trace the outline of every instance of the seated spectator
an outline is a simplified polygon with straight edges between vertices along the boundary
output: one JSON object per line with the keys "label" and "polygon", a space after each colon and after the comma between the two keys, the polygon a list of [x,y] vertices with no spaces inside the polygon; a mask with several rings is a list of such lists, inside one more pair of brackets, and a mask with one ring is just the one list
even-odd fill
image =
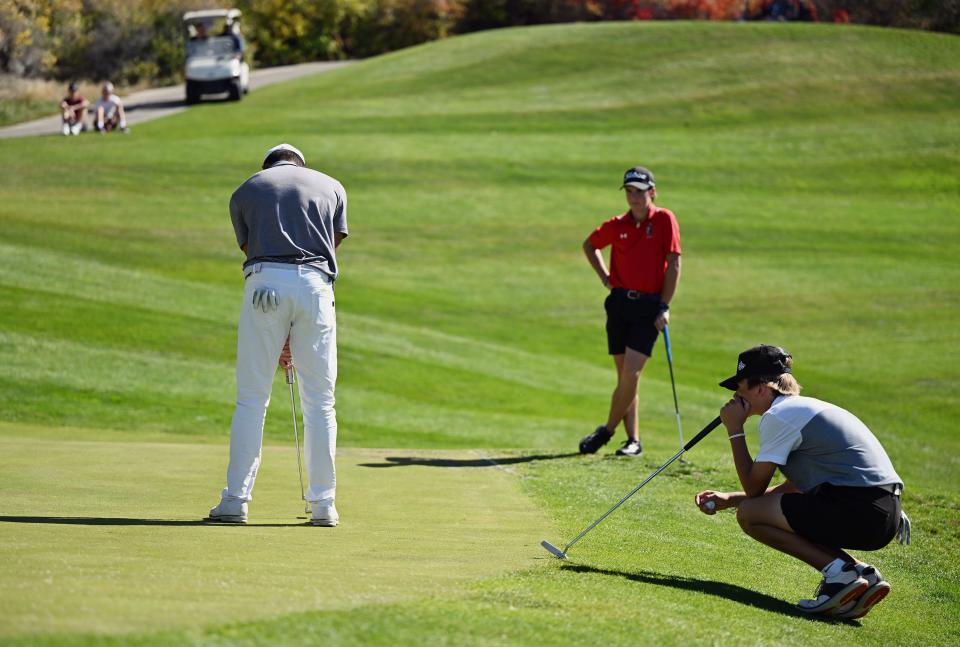
{"label": "seated spectator", "polygon": [[118,128],[125,133],[128,133],[123,105],[119,97],[113,92],[114,88],[113,84],[108,81],[102,87],[101,97],[95,105],[95,129],[102,134]]}
{"label": "seated spectator", "polygon": [[68,87],[68,95],[62,100],[60,105],[62,113],[62,134],[66,136],[71,135],[79,135],[84,127],[86,112],[90,102],[80,94],[76,83],[70,83]]}

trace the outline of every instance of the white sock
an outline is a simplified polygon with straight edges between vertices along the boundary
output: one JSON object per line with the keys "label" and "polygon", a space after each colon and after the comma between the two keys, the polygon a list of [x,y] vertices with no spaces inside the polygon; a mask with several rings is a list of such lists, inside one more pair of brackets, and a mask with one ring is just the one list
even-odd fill
{"label": "white sock", "polygon": [[66,121],[63,125],[62,130],[63,135],[69,135],[70,133],[70,126]]}
{"label": "white sock", "polygon": [[825,579],[830,579],[837,576],[839,574],[846,563],[843,559],[837,558],[825,566],[821,571]]}
{"label": "white sock", "polygon": [[124,129],[126,128],[126,124],[125,120],[121,120],[119,123],[119,127],[122,129]]}

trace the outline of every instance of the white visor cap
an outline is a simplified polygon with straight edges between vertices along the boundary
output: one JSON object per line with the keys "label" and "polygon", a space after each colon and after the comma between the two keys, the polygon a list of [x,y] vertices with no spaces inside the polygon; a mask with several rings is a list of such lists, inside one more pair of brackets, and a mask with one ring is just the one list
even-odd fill
{"label": "white visor cap", "polygon": [[305,158],[301,151],[291,145],[286,143],[282,143],[269,149],[264,156],[263,162],[264,164],[272,154],[279,151],[288,151],[298,155],[301,161],[305,166]]}

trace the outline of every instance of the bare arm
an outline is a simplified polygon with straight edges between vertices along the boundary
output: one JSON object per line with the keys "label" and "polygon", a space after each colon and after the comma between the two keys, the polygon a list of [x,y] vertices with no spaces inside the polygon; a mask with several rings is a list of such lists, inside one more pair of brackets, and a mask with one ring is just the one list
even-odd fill
{"label": "bare arm", "polygon": [[789,479],[776,486],[768,489],[766,493],[771,494],[801,493],[802,491]]}
{"label": "bare arm", "polygon": [[[712,514],[721,509],[734,508],[738,507],[743,500],[750,498],[746,493],[741,491],[731,492],[721,492],[710,490],[706,490],[697,494],[695,498],[695,502],[702,511],[708,514]],[[791,481],[787,480],[782,483],[774,487],[768,487],[763,494],[781,494],[801,492]],[[714,500],[715,508],[704,508],[703,505],[707,500]]]}
{"label": "bare arm", "polygon": [[[679,282],[681,262],[679,254],[673,253],[667,256],[667,266],[665,271],[664,282],[660,297],[661,303],[669,305],[675,294]],[[657,329],[661,331],[669,324],[670,316],[670,311],[664,308],[658,315],[654,323]]]}
{"label": "bare arm", "polygon": [[679,283],[681,272],[681,259],[679,254],[674,253],[668,255],[663,287],[661,293],[661,302],[665,304],[669,305],[674,297]]}
{"label": "bare arm", "polygon": [[766,462],[754,462],[751,456],[744,437],[744,423],[749,414],[749,404],[738,396],[734,396],[721,410],[721,418],[729,436],[736,436],[730,440],[735,467],[745,495],[750,498],[760,496],[766,492],[773,475],[777,468],[776,463]]}
{"label": "bare arm", "polygon": [[346,233],[339,232],[335,232],[334,235],[335,249],[339,248],[342,241],[347,237]]}
{"label": "bare arm", "polygon": [[582,248],[589,263],[605,287],[609,288],[609,273],[606,267],[601,251],[592,246],[588,237],[584,242]]}

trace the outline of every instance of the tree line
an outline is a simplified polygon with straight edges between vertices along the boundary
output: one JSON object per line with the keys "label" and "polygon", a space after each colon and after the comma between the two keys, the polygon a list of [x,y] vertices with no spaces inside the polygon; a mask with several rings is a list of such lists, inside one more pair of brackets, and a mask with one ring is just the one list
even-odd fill
{"label": "tree line", "polygon": [[755,20],[810,20],[850,22],[960,33],[960,0],[423,0],[239,0],[220,2],[213,0],[0,0],[0,72],[30,78],[110,80],[123,84],[176,82],[181,80],[184,54],[181,18],[184,11],[229,6],[241,9],[250,58],[256,65],[269,66],[310,61],[368,57],[456,34],[501,27],[579,21],[669,19]]}

